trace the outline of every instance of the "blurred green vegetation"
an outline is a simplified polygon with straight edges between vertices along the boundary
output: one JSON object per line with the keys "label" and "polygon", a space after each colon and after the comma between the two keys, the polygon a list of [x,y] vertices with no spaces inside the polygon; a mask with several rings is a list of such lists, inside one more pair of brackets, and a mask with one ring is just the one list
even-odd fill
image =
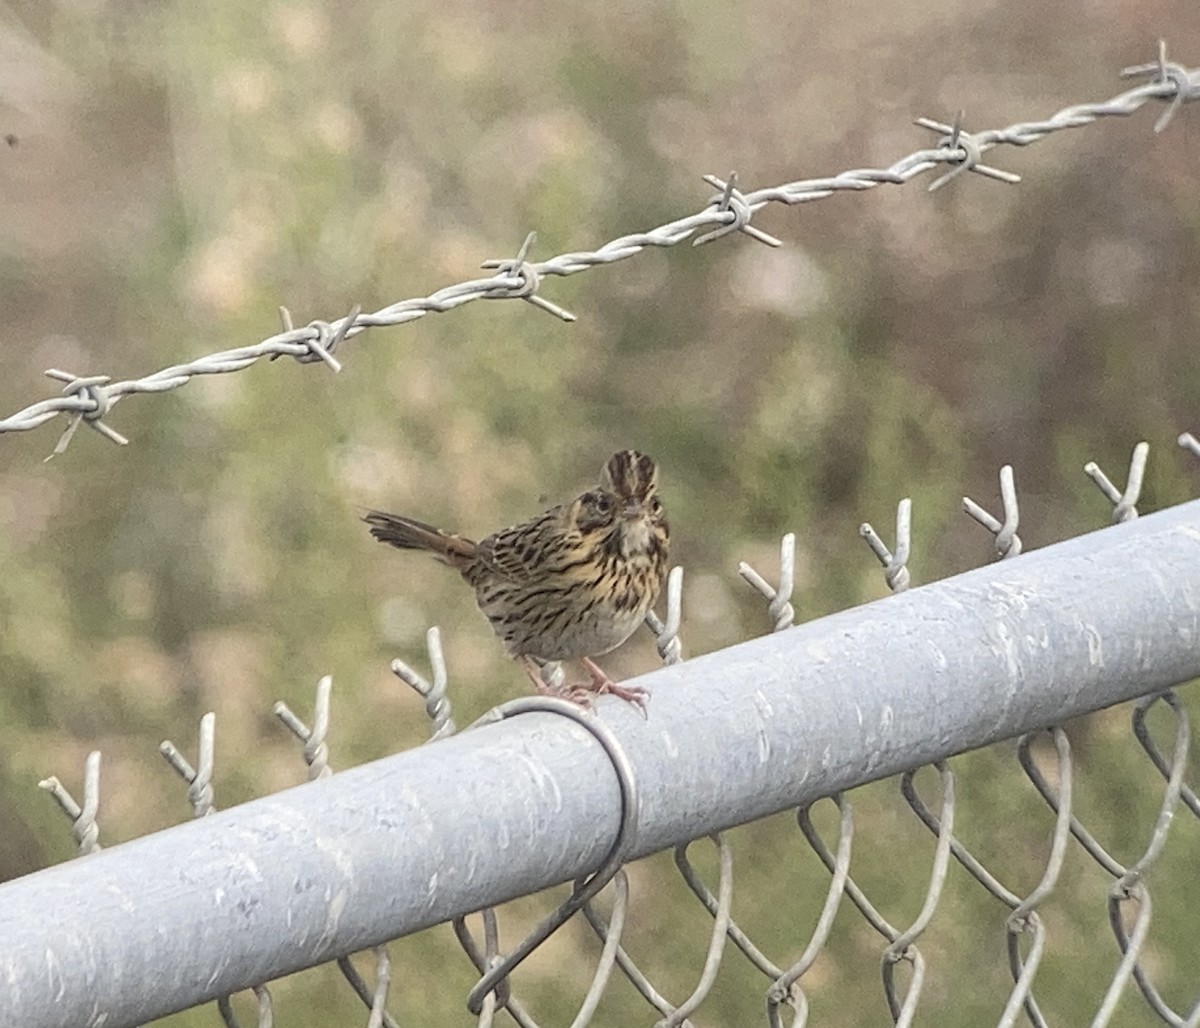
{"label": "blurred green vegetation", "polygon": [[[1105,525],[1109,509],[1079,471],[1092,458],[1121,481],[1134,442],[1152,441],[1143,510],[1192,497],[1198,471],[1172,444],[1200,411],[1200,227],[1193,110],[1184,109],[1166,133],[1152,136],[1154,110],[993,158],[1025,179],[1016,189],[968,176],[930,197],[918,183],[757,216],[788,245],[775,253],[742,237],[672,249],[543,285],[580,320],[569,326],[519,303],[481,303],[351,341],[342,375],[284,360],[120,404],[107,419],[133,442],[122,450],[83,430],[64,456],[44,465],[60,423],[0,441],[0,880],[71,856],[67,825],[33,783],[50,772],[78,784],[87,751],[103,750],[102,842],[110,845],[188,816],[184,794],[154,751],[169,736],[191,753],[198,715],[218,712],[217,804],[225,807],[303,779],[297,750],[268,714],[276,698],[306,712],[318,676],[334,675],[333,764],[345,767],[424,740],[422,705],[386,671],[394,655],[423,667],[426,625],[442,625],[460,724],[524,687],[459,582],[435,563],[381,552],[357,521],[360,506],[382,506],[480,535],[587,485],[613,447],[636,444],[660,459],[678,560],[688,568],[683,639],[693,655],[767,629],[764,607],[731,573],[742,558],[772,576],[781,532],[799,533],[797,607],[805,620],[884,594],[881,575],[855,532],[868,519],[889,535],[896,500],[914,497],[914,576],[928,582],[988,560],[991,540],[957,512],[964,492],[995,509],[997,467],[1015,465],[1027,547]],[[539,255],[589,248],[698,209],[708,194],[699,175],[737,169],[747,189],[891,160],[932,141],[907,123],[965,108],[968,128],[1032,119],[1121,89],[1115,70],[1149,59],[1162,23],[1176,41],[1198,38],[1196,4],[1003,4],[816,5],[765,0],[730,10],[714,4],[378,3],[17,1],[0,9],[0,122],[18,141],[0,151],[0,294],[7,339],[0,414],[49,394],[45,367],[129,377],[274,333],[281,303],[301,322],[384,305],[475,276],[480,259],[510,255],[533,228]],[[928,966],[920,1024],[992,1024],[1008,993],[1002,910],[953,865],[946,899],[921,945]],[[800,955],[829,880],[786,814],[735,832],[736,919],[782,967]],[[1057,894],[1042,910],[1051,938],[1034,993],[1054,1023],[1090,1018],[1119,959],[1107,926],[1103,875],[1074,847]],[[959,758],[959,835],[1018,891],[1033,888],[1048,853],[1051,816],[1018,774],[1009,743]],[[1156,812],[1159,782],[1128,734],[1126,709],[1072,724],[1083,818],[1123,861],[1138,857]],[[662,855],[631,868],[635,903],[625,943],[664,993],[678,1000],[692,989],[711,924]],[[885,782],[855,793],[854,875],[897,925],[919,912],[934,843]],[[845,904],[829,945],[805,980],[817,1024],[883,1024],[878,940]],[[1196,823],[1181,817],[1155,876],[1172,900],[1155,907],[1148,963],[1166,996],[1183,1008],[1195,980]],[[446,928],[394,943],[393,1009],[402,1023],[470,1023],[461,1002],[474,977]],[[575,923],[523,967],[517,988],[548,1024],[566,1023],[582,994],[598,947]],[[350,993],[326,967],[272,985],[278,1023],[357,1024]],[[697,1025],[744,1024],[760,1017],[764,987],[731,950]],[[648,1012],[629,986],[613,979],[597,1024],[648,1024]],[[547,907],[542,896],[505,910],[506,943]],[[618,675],[654,666],[644,638],[610,661]],[[182,1028],[215,1023],[202,1009],[161,1021]],[[1158,1023],[1128,997],[1120,1024]],[[715,881],[715,857],[702,840],[693,856]],[[831,839],[837,822],[823,803],[816,818]],[[936,804],[928,770],[917,781]]]}

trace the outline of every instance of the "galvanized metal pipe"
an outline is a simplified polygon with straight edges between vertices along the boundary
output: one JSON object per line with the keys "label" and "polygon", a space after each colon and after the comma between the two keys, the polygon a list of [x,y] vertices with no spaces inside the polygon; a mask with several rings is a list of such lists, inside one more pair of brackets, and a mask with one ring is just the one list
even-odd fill
{"label": "galvanized metal pipe", "polygon": [[[612,762],[592,733],[565,717],[533,712],[412,750],[0,885],[0,1025],[133,1025],[584,874],[602,863],[620,829],[621,797]],[[601,701],[599,710],[632,767],[641,803],[634,855],[643,855],[829,794],[1200,676],[1200,502],[1193,502],[660,670],[637,680],[653,693],[646,722],[621,701]]]}

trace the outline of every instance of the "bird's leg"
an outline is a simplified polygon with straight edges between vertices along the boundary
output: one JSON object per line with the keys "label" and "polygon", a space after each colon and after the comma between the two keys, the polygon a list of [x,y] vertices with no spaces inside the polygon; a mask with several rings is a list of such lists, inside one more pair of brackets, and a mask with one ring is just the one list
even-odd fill
{"label": "bird's leg", "polygon": [[558,687],[548,684],[542,677],[539,666],[531,657],[521,656],[518,661],[539,694],[565,699],[585,709],[591,709],[593,705],[592,691],[586,685],[580,684]]}
{"label": "bird's leg", "polygon": [[648,695],[645,689],[635,686],[624,686],[614,681],[590,658],[585,656],[581,658],[581,663],[591,677],[591,691],[597,694],[610,694],[636,705],[643,717],[647,717],[647,699]]}

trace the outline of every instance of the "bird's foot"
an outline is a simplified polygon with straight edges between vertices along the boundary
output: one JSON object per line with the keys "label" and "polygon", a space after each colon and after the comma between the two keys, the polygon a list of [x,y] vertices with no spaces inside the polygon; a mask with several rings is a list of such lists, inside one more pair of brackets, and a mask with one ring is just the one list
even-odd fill
{"label": "bird's foot", "polygon": [[635,686],[625,686],[613,681],[591,658],[583,657],[581,662],[591,677],[590,684],[582,683],[572,688],[582,688],[596,694],[611,694],[636,706],[644,718],[648,718],[647,710],[648,694],[645,689]]}
{"label": "bird's foot", "polygon": [[520,662],[530,680],[539,694],[565,699],[587,710],[593,709],[595,697],[599,695],[610,694],[636,706],[644,718],[648,717],[647,710],[648,692],[640,687],[623,685],[613,680],[590,658],[585,657],[580,660],[589,675],[591,680],[557,686],[548,684],[542,677],[536,662],[524,657]]}
{"label": "bird's foot", "polygon": [[536,662],[529,658],[521,659],[522,666],[538,694],[567,700],[587,710],[594,709],[594,691],[588,684],[582,683],[558,686],[547,683],[543,678]]}

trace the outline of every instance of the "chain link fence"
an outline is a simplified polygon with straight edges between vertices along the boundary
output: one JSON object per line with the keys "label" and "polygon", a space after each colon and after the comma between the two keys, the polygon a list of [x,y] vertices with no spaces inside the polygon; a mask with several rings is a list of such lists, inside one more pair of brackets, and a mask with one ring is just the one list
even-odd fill
{"label": "chain link fence", "polygon": [[[432,744],[333,775],[328,735],[334,709],[332,679],[320,680],[310,722],[281,703],[274,713],[300,744],[310,783],[218,813],[213,790],[216,716],[202,718],[195,763],[169,741],[161,753],[185,784],[195,821],[102,852],[99,827],[101,754],[87,758],[81,802],[55,777],[41,783],[67,815],[83,859],[0,885],[0,1024],[129,1026],[214,999],[225,1025],[251,1023],[233,1010],[233,993],[251,988],[257,1024],[274,1023],[269,981],[334,960],[375,1028],[405,1023],[387,1007],[404,993],[386,943],[448,922],[479,977],[466,996],[445,996],[447,1021],[464,1005],[481,1026],[503,1014],[524,1027],[546,1022],[522,990],[520,966],[582,920],[598,940],[573,1025],[607,1024],[605,999],[624,981],[659,1026],[719,1023],[711,1012],[728,975],[756,991],[767,1024],[846,1023],[809,1001],[839,932],[870,953],[883,980],[872,1023],[920,1024],[921,1012],[966,1001],[934,984],[937,924],[961,903],[949,897],[956,881],[1001,921],[988,951],[1006,964],[1006,994],[986,997],[988,1023],[1048,1025],[1036,992],[1057,948],[1082,948],[1106,979],[1069,1023],[1122,1024],[1132,1008],[1170,1025],[1200,1025],[1200,1000],[1163,996],[1158,975],[1195,958],[1193,949],[1165,955],[1151,938],[1151,914],[1185,892],[1161,872],[1194,864],[1186,849],[1173,865],[1170,844],[1200,813],[1200,803],[1186,779],[1192,756],[1187,706],[1172,688],[1200,675],[1200,501],[1137,517],[1148,445],[1137,445],[1122,489],[1092,463],[1085,470],[1111,504],[1114,527],[1021,556],[1018,495],[1011,467],[1000,471],[1001,516],[966,498],[964,511],[994,536],[997,564],[910,591],[911,503],[899,503],[893,548],[868,524],[860,529],[895,596],[796,626],[794,536],[783,537],[776,582],[744,563],[740,575],[764,598],[771,635],[700,658],[681,660],[682,570],[671,572],[665,619],[647,618],[665,667],[640,680],[653,695],[648,722],[614,701],[592,714],[548,697],[508,702],[460,733],[451,711],[450,680],[436,628],[428,632],[429,676],[397,660],[392,671],[425,699]],[[1068,106],[1047,119],[980,133],[921,119],[941,140],[892,164],[743,194],[730,174],[702,212],[597,248],[530,263],[531,235],[514,259],[486,263],[498,273],[382,309],[295,329],[285,311],[282,334],[126,382],[51,370],[64,392],[0,421],[0,431],[28,430],[66,413],[59,454],[82,422],[123,444],[106,419],[120,397],[177,388],[197,375],[237,371],[269,355],[338,368],[340,344],[368,328],[399,324],[478,299],[520,298],[567,320],[571,315],[539,294],[541,282],[693,238],[697,244],[737,230],[775,246],[750,220],[768,202],[794,203],[896,183],[948,165],[931,189],[968,170],[1006,182],[1016,178],[980,162],[985,153],[1165,101],[1158,129],[1200,91],[1200,73],[1169,62],[1161,49],[1157,62],[1125,70],[1151,80],[1102,103]],[[1130,812],[1140,850],[1120,861],[1088,826],[1078,788],[1088,769],[1064,722],[1124,702],[1129,734],[1161,783],[1156,810]],[[667,849],[708,933],[690,994],[671,998],[640,951],[636,860]],[[995,766],[1026,780],[1045,815],[1020,843],[1038,869],[1032,884],[1014,885],[1015,842],[968,847],[960,826],[972,813],[961,792],[956,755],[1014,738]],[[897,918],[888,880],[854,872],[863,837],[848,791],[870,784],[931,837],[929,865],[891,871],[926,883],[915,916]],[[826,871],[814,922],[802,924],[769,880],[734,883],[735,840],[779,812],[792,811],[797,829],[769,822],[783,852],[807,847]],[[571,881],[570,893],[513,945],[500,945],[501,905]],[[1055,904],[1103,905],[1109,938],[1074,936]],[[783,927],[752,928],[733,913],[753,893],[767,894]],[[1185,432],[1179,445],[1200,458],[1200,442]]]}

